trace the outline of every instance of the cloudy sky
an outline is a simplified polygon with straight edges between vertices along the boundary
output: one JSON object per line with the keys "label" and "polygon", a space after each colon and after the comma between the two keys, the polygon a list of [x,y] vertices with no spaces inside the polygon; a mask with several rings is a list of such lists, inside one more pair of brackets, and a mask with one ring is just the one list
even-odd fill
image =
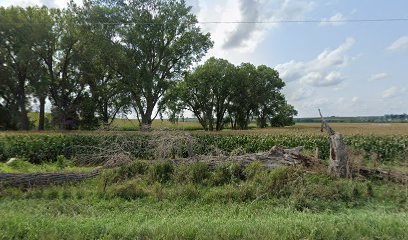
{"label": "cloudy sky", "polygon": [[[391,113],[408,113],[408,21],[378,22],[341,22],[342,20],[408,18],[408,0],[387,0],[329,0],[325,1],[293,0],[187,0],[188,4],[193,6],[193,10],[197,15],[202,27],[203,31],[210,32],[215,45],[208,55],[227,59],[233,63],[250,62],[257,65],[265,64],[278,70],[282,79],[287,83],[284,91],[288,100],[299,112],[299,117],[317,116],[317,108],[321,108],[325,115],[352,116],[381,115]],[[0,5],[7,6],[11,4],[25,6],[35,4],[43,4],[53,7],[65,7],[66,0],[0,0]],[[314,20],[308,23],[282,23],[281,20]],[[235,23],[210,23],[213,22],[270,22],[257,24]]]}

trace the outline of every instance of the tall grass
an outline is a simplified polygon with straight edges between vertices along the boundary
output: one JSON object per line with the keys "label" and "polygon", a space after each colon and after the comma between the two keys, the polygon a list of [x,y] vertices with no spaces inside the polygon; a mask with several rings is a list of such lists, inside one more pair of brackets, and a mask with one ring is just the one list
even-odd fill
{"label": "tall grass", "polygon": [[107,171],[99,177],[78,184],[25,189],[6,188],[0,189],[0,239],[363,239],[408,239],[408,203],[408,193],[405,186],[391,183],[366,180],[347,180],[333,178],[318,170],[312,171],[296,167],[284,167],[269,171],[261,167],[256,162],[242,169],[233,164],[220,166],[212,170],[206,165],[202,163],[175,166],[165,162],[152,163],[148,161],[138,161],[130,165]]}

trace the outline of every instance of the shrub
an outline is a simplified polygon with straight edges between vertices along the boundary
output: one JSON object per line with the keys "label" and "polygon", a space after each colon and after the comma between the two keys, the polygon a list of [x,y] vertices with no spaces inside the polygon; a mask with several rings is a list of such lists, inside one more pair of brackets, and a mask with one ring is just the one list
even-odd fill
{"label": "shrub", "polygon": [[70,164],[69,160],[65,158],[66,157],[62,155],[58,155],[57,158],[56,164],[58,169],[62,170],[66,168]]}
{"label": "shrub", "polygon": [[267,174],[262,175],[262,179],[260,179],[264,186],[267,193],[271,194],[272,196],[281,197],[290,195],[292,192],[291,188],[295,180],[301,175],[301,171],[293,167],[279,167],[274,169]]}
{"label": "shrub", "polygon": [[148,174],[150,182],[154,182],[165,183],[171,180],[174,170],[173,164],[169,162],[164,161],[160,161],[150,165]]}
{"label": "shrub", "polygon": [[146,186],[139,180],[133,180],[120,184],[117,185],[112,188],[111,193],[114,197],[118,197],[123,198],[129,200],[141,198],[148,196],[148,191],[146,190]]}
{"label": "shrub", "polygon": [[137,160],[139,161],[134,161],[133,163],[119,167],[119,168],[108,171],[104,171],[103,176],[102,174],[103,188],[105,188],[109,184],[121,182],[135,177],[138,175],[144,175],[147,171],[149,167],[149,165],[147,161]]}
{"label": "shrub", "polygon": [[230,164],[223,164],[217,165],[215,169],[212,173],[211,175],[210,182],[212,186],[219,186],[230,183],[234,182],[238,182],[239,180],[243,179],[243,174],[240,165],[236,164],[237,163],[234,163]]}
{"label": "shrub", "polygon": [[260,173],[265,171],[265,169],[261,163],[260,161],[255,161],[246,166],[246,167],[243,172],[246,178],[246,179],[250,180],[254,179],[256,175],[260,174]]}
{"label": "shrub", "polygon": [[203,184],[209,178],[210,174],[209,169],[207,164],[202,162],[196,162],[198,163],[188,164],[182,164],[180,165],[175,169],[174,178],[176,182],[183,183]]}
{"label": "shrub", "polygon": [[197,188],[196,185],[194,185],[190,183],[190,184],[183,185],[179,185],[176,189],[175,191],[176,195],[176,198],[181,198],[181,199],[190,201],[198,199],[200,196],[200,192]]}
{"label": "shrub", "polygon": [[18,170],[23,171],[27,171],[34,166],[32,164],[28,162],[26,158],[17,158],[15,159],[9,163],[7,165],[12,168]]}

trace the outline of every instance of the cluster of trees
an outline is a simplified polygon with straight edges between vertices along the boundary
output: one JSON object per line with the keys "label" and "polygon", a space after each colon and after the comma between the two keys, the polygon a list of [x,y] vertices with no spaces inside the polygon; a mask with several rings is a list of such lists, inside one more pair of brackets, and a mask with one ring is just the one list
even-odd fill
{"label": "cluster of trees", "polygon": [[385,121],[408,121],[408,114],[404,113],[405,114],[392,114],[386,115],[383,117],[387,120]]}
{"label": "cluster of trees", "polygon": [[[221,129],[228,120],[236,128],[245,129],[250,118],[257,117],[263,127],[272,118],[278,119],[272,123],[284,122],[296,112],[288,105],[279,91],[284,85],[278,76],[277,72],[265,66],[255,67],[249,63],[236,67],[224,60],[212,59],[191,73],[192,64],[200,61],[213,44],[208,33],[203,33],[197,24],[197,20],[183,0],[140,0],[136,1],[116,0],[85,0],[83,6],[77,6],[72,1],[66,9],[49,9],[45,7],[16,7],[0,8],[0,126],[7,129],[30,129],[30,122],[27,114],[33,102],[37,102],[39,106],[39,130],[44,129],[46,98],[51,101],[52,124],[60,129],[91,129],[101,125],[109,126],[118,114],[133,112],[137,115],[141,126],[150,125],[156,117],[166,111],[173,117],[184,109],[191,109],[206,129]],[[192,86],[197,86],[198,95],[191,91]]]}
{"label": "cluster of trees", "polygon": [[243,63],[239,66],[235,66],[226,60],[222,59],[210,58],[203,65],[199,66],[191,73],[187,73],[184,79],[178,82],[169,90],[165,96],[167,105],[168,113],[172,120],[176,120],[179,116],[183,114],[183,110],[189,110],[195,115],[204,129],[209,131],[218,130],[222,130],[227,123],[232,129],[247,129],[252,119],[256,119],[259,127],[264,128],[270,123],[271,126],[284,126],[294,124],[293,116],[297,114],[296,110],[286,102],[284,96],[280,91],[286,84],[280,79],[277,71],[269,67],[262,65],[257,67],[249,63]]}

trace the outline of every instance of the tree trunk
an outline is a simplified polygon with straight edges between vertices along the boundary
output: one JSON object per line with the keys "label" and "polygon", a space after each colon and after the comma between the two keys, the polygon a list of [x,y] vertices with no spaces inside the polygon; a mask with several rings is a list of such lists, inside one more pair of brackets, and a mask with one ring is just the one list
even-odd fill
{"label": "tree trunk", "polygon": [[267,124],[267,122],[266,124],[267,120],[266,117],[262,116],[260,116],[259,119],[259,127],[262,128],[266,128]]}
{"label": "tree trunk", "polygon": [[348,157],[347,152],[346,145],[343,140],[341,134],[337,133],[333,134],[335,135],[330,136],[331,140],[330,153],[330,162],[329,171],[332,175],[343,178],[348,178],[349,176],[349,170]]}
{"label": "tree trunk", "polygon": [[22,86],[19,86],[19,88],[17,96],[17,103],[20,110],[19,113],[19,124],[21,129],[25,130],[29,130],[29,121],[26,108],[26,98],[24,86],[24,83],[21,83]]}
{"label": "tree trunk", "polygon": [[142,119],[140,127],[141,132],[142,131],[148,131],[152,128],[151,127],[152,122],[151,115],[146,114],[142,114]]}
{"label": "tree trunk", "polygon": [[40,106],[39,117],[39,121],[38,130],[41,131],[45,129],[45,96],[44,98],[43,96],[39,98]]}
{"label": "tree trunk", "polygon": [[329,173],[335,176],[343,178],[348,178],[350,174],[349,173],[349,167],[347,149],[342,137],[341,134],[335,132],[327,123],[324,119],[319,108],[319,113],[321,117],[322,121],[321,127],[321,131],[326,130],[330,137],[331,142],[330,147],[330,160]]}

